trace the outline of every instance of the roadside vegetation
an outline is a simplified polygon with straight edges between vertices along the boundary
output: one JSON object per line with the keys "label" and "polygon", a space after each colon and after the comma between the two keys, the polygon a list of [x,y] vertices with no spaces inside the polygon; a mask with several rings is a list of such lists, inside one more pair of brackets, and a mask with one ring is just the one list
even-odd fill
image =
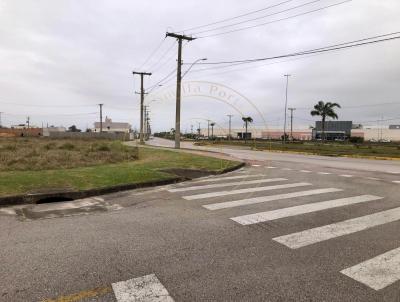
{"label": "roadside vegetation", "polygon": [[50,139],[42,138],[12,138],[7,139],[0,139],[0,171],[15,171],[61,169],[66,169],[78,167],[98,165],[133,161],[138,159],[138,150],[124,145],[119,141],[115,141],[99,139],[87,140]]}
{"label": "roadside vegetation", "polygon": [[342,156],[383,158],[381,159],[389,158],[400,158],[400,144],[390,143],[361,143],[339,142],[315,142],[309,141],[301,142],[303,141],[288,142],[284,144],[280,141],[258,140],[253,139],[250,144],[249,140],[247,144],[241,140],[233,140],[229,141],[225,140],[205,141],[199,142],[195,144],[202,145],[209,144],[218,145],[245,146],[260,150],[278,151],[287,152],[295,152],[319,155],[328,156]]}
{"label": "roadside vegetation", "polygon": [[[117,141],[90,140],[86,141],[66,140],[48,140],[41,138],[34,139],[20,139],[20,141],[0,140],[0,156],[1,160],[0,179],[0,196],[6,196],[27,193],[69,189],[74,190],[83,190],[152,181],[174,179],[176,175],[167,171],[173,169],[190,169],[217,172],[236,165],[236,162],[185,153],[178,153],[173,151],[149,148],[128,147]],[[13,155],[19,159],[19,163],[13,162]],[[47,145],[51,143],[51,148],[47,151]],[[25,156],[25,160],[21,160]]]}

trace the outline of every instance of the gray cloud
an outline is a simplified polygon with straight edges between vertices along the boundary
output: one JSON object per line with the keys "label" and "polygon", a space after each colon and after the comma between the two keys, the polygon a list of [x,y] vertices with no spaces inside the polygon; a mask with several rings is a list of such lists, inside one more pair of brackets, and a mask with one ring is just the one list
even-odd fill
{"label": "gray cloud", "polygon": [[[133,93],[139,88],[138,79],[133,79],[131,72],[133,68],[138,68],[154,48],[164,37],[166,30],[179,30],[236,15],[279,2],[256,0],[251,2],[218,0],[156,1],[111,1],[87,0],[81,1],[53,0],[0,0],[0,62],[2,69],[0,80],[0,111],[4,111],[5,124],[24,122],[26,115],[30,115],[34,124],[46,123],[68,125],[77,124],[81,127],[91,126],[97,117],[97,103],[104,103],[104,112],[115,120],[127,121],[138,127],[138,96]],[[270,126],[282,125],[285,84],[283,74],[290,73],[289,106],[301,108],[311,107],[317,100],[333,100],[341,103],[345,109],[340,111],[341,118],[359,121],[396,117],[400,107],[398,96],[400,62],[398,58],[400,41],[392,42],[283,62],[279,64],[257,63],[258,68],[244,69],[248,66],[231,68],[240,70],[222,70],[195,72],[200,66],[195,67],[185,80],[206,80],[230,86],[252,100],[263,113]],[[347,4],[285,21],[232,34],[193,41],[184,46],[184,62],[191,62],[205,56],[211,61],[232,60],[283,54],[400,30],[400,3],[395,0],[355,0]],[[208,98],[192,98],[183,100],[182,130],[190,129],[190,125],[201,119],[213,119],[223,126],[227,120],[225,115],[233,112],[227,105]],[[155,129],[168,129],[174,126],[174,99],[168,101],[151,103],[152,118]],[[176,67],[175,46],[168,55],[172,59],[145,81],[147,87],[156,83]],[[307,109],[296,111],[296,124],[305,127],[313,122]],[[160,50],[145,67],[153,66],[173,42],[167,39]],[[256,124],[262,124],[252,106],[238,103],[241,111],[254,117]],[[356,108],[345,108],[391,102],[397,104]],[[333,0],[324,0],[314,7],[336,2]],[[241,125],[240,118],[236,116],[233,123]],[[304,0],[297,0],[292,3],[304,3]],[[173,88],[174,80],[167,83]]]}

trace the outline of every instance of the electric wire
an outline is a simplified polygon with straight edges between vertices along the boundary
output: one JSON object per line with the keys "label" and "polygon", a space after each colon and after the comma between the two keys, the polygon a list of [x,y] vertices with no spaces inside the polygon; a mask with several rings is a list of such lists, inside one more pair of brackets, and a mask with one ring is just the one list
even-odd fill
{"label": "electric wire", "polygon": [[[359,40],[360,41],[367,41],[369,42],[364,42],[358,43],[355,41],[347,42],[329,46],[303,51],[282,55],[261,58],[240,60],[230,61],[210,62],[202,63],[197,64],[200,65],[211,65],[232,64],[237,64],[241,63],[245,64],[263,61],[265,61],[290,57],[300,56],[309,54],[320,53],[326,52],[357,47],[379,43],[399,39],[400,36],[397,36],[388,38],[384,38],[392,35],[396,35],[400,32],[395,32],[397,33],[387,34],[383,35]],[[377,39],[377,37],[382,37],[382,39]],[[369,41],[367,40],[376,39],[373,41]]]}
{"label": "electric wire", "polygon": [[345,1],[344,1],[329,5],[316,9],[297,14],[293,15],[283,18],[263,23],[245,27],[240,28],[227,31],[203,36],[196,37],[196,39],[200,39],[218,36],[237,32],[263,26],[287,20],[301,16],[324,10],[327,9],[347,3],[352,1],[354,0],[347,0]]}
{"label": "electric wire", "polygon": [[210,26],[219,24],[224,23],[228,21],[234,20],[247,16],[261,12],[287,3],[295,1],[296,0],[288,0],[263,8],[253,11],[251,11],[247,13],[232,17],[213,22],[203,25],[193,27],[178,31],[179,33],[195,30],[202,28],[208,27]]}
{"label": "electric wire", "polygon": [[289,8],[276,12],[255,18],[250,19],[222,26],[210,29],[197,32],[196,32],[191,35],[197,35],[202,34],[208,32],[215,31],[235,26],[258,20],[264,19],[272,16],[277,15],[303,7],[319,2],[324,0],[314,0],[309,2],[308,2]]}
{"label": "electric wire", "polygon": [[138,69],[142,69],[150,60],[158,51],[162,46],[164,43],[166,39],[166,36],[157,46],[150,54],[141,65]]}

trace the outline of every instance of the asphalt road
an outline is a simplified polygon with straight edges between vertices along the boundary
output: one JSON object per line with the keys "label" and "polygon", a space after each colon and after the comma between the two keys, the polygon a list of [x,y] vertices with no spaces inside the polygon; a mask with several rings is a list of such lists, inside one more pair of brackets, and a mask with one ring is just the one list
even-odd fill
{"label": "asphalt road", "polygon": [[[400,301],[400,173],[400,167],[398,163],[344,159],[318,158],[238,150],[223,150],[230,154],[251,160],[248,167],[230,174],[146,190],[130,191],[83,200],[56,204],[0,209],[0,301],[260,301]],[[157,140],[157,144],[168,144]]]}

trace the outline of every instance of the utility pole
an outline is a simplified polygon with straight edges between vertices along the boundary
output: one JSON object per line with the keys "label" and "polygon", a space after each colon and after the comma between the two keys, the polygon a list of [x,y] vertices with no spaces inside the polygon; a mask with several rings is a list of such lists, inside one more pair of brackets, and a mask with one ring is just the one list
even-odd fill
{"label": "utility pole", "polygon": [[208,140],[210,137],[210,120],[207,120],[208,125],[207,138]]}
{"label": "utility pole", "polygon": [[103,104],[97,104],[99,105],[100,113],[100,133],[104,132],[103,131],[103,124],[102,119],[103,121],[102,116],[102,110]]}
{"label": "utility pole", "polygon": [[2,116],[3,112],[0,112],[0,128],[2,128]]}
{"label": "utility pole", "polygon": [[285,113],[284,120],[284,131],[283,142],[286,143],[286,137],[287,117],[287,113],[288,95],[288,87],[290,74],[287,74],[283,76],[287,77],[286,78],[286,95],[285,106],[284,115]]}
{"label": "utility pole", "polygon": [[175,149],[180,149],[180,123],[181,103],[181,85],[182,75],[181,71],[182,65],[182,41],[184,40],[191,41],[195,39],[191,37],[174,33],[171,33],[167,32],[165,37],[172,37],[177,39],[178,41],[178,50],[177,73],[177,78],[176,101],[176,109],[175,132]]}
{"label": "utility pole", "polygon": [[27,120],[26,124],[27,122],[27,126],[28,130],[30,127],[30,118],[28,115]]}
{"label": "utility pole", "polygon": [[234,115],[227,115],[229,118],[229,132],[228,139],[230,142],[231,138],[231,120],[233,116]]}
{"label": "utility pole", "polygon": [[293,112],[297,109],[295,108],[288,108],[288,109],[291,113],[291,133],[290,137],[291,135],[291,139],[293,142]]}
{"label": "utility pole", "polygon": [[149,73],[141,72],[137,72],[133,71],[132,74],[135,75],[137,74],[140,75],[141,81],[141,93],[140,91],[141,96],[140,105],[140,144],[144,144],[144,107],[143,109],[144,103],[144,97],[145,93],[144,88],[144,76],[150,76],[153,74]]}
{"label": "utility pole", "polygon": [[201,124],[199,121],[198,126],[198,137],[200,140],[201,132]]}
{"label": "utility pole", "polygon": [[147,107],[145,104],[143,108],[144,110],[144,122],[143,120],[144,126],[143,124],[144,134],[143,132],[144,140],[148,139],[147,138]]}

